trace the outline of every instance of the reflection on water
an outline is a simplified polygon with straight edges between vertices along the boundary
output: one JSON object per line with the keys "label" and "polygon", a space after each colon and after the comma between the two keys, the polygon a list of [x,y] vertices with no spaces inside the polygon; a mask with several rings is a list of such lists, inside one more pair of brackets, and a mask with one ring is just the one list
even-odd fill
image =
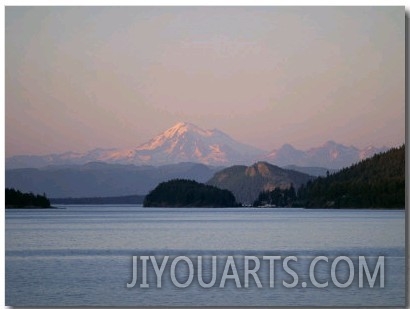
{"label": "reflection on water", "polygon": [[[15,306],[74,305],[230,305],[235,306],[278,305],[365,305],[394,306],[405,305],[405,261],[404,257],[405,231],[404,211],[269,209],[236,208],[232,209],[148,209],[132,206],[68,206],[64,209],[52,210],[6,210],[6,304]],[[147,289],[135,288],[127,289],[125,284],[131,281],[132,273],[131,265],[133,255],[177,256],[182,255],[190,256],[194,262],[198,255],[218,256],[218,262],[229,254],[239,259],[247,254],[260,257],[264,255],[297,256],[299,260],[296,266],[300,280],[307,276],[310,262],[314,256],[323,255],[331,259],[342,254],[351,257],[356,267],[358,255],[369,257],[385,256],[385,288],[358,288],[357,275],[349,288],[339,289],[331,284],[322,290],[311,285],[288,289],[279,284],[288,274],[278,271],[275,288],[269,288],[269,283],[259,290],[254,284],[247,288],[238,289],[229,281],[223,289],[217,288],[205,289],[200,287],[195,279],[187,289],[176,288],[164,273],[163,287],[159,289],[154,285]],[[261,283],[268,283],[267,270],[261,267]],[[243,271],[243,263],[238,263],[238,272]],[[148,276],[156,276],[151,270]]]}

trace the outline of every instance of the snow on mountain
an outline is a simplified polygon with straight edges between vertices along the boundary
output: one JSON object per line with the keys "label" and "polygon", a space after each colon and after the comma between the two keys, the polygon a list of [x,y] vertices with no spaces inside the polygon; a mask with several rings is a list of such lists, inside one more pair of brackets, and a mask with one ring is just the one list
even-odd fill
{"label": "snow on mountain", "polygon": [[188,122],[180,122],[148,141],[135,148],[123,149],[104,149],[98,148],[85,153],[68,152],[61,154],[54,154],[42,156],[16,156],[6,159],[6,169],[21,168],[39,168],[51,165],[65,165],[82,164],[99,161],[107,163],[145,165],[160,165],[184,162],[190,162],[221,166],[226,166],[236,164],[243,164],[248,165],[261,160],[280,166],[294,165],[302,167],[322,167],[330,169],[338,169],[345,167],[383,151],[388,148],[378,148],[370,146],[364,149],[359,149],[352,146],[348,147],[333,141],[329,141],[318,147],[311,148],[305,151],[299,150],[288,144],[283,145],[282,147],[267,154],[263,151],[254,147],[239,142],[233,139],[228,135],[216,129],[206,130]]}
{"label": "snow on mountain", "polygon": [[293,146],[286,144],[280,148],[269,153],[265,159],[269,162],[280,166],[293,165],[304,167],[322,167],[330,169],[338,169],[349,166],[364,159],[368,158],[377,153],[387,150],[387,147],[378,148],[371,146],[361,150],[353,146],[346,146],[333,141],[329,141],[320,146],[311,148],[305,151],[297,150]]}
{"label": "snow on mountain", "polygon": [[279,166],[285,166],[290,164],[294,165],[303,166],[307,159],[307,155],[304,151],[295,149],[292,145],[288,144],[284,144],[282,147],[267,154],[264,160],[265,160]]}
{"label": "snow on mountain", "polygon": [[382,152],[386,152],[389,148],[388,147],[384,147],[378,148],[373,146],[369,146],[361,150],[360,151],[360,160],[368,158],[378,153]]}
{"label": "snow on mountain", "polygon": [[102,149],[98,148],[86,153],[77,153],[71,152],[42,156],[16,156],[6,159],[6,168],[43,167],[49,165],[78,164],[83,164],[88,162],[99,161],[110,163],[133,164],[139,165],[144,164],[157,165],[170,164],[184,162],[193,162],[211,165],[226,165],[252,162],[255,157],[263,154],[263,151],[251,146],[236,141],[226,134],[216,129],[212,130],[204,130],[191,123],[180,122],[147,142],[133,149]]}
{"label": "snow on mountain", "polygon": [[309,159],[307,164],[310,166],[318,166],[318,164],[325,167],[338,169],[349,166],[354,163],[360,161],[360,150],[355,147],[351,146],[347,146],[337,143],[333,141],[329,141],[322,145],[318,147],[312,148],[306,151]]}
{"label": "snow on mountain", "polygon": [[6,169],[21,168],[39,168],[51,165],[63,165],[84,164],[90,162],[100,161],[110,163],[127,163],[125,159],[129,153],[129,151],[122,151],[115,149],[103,149],[97,148],[86,153],[66,152],[61,154],[39,155],[24,155],[14,156],[6,159]]}
{"label": "snow on mountain", "polygon": [[253,159],[252,158],[263,153],[263,151],[251,146],[246,145],[236,141],[224,133],[218,130],[204,130],[190,123],[180,122],[147,142],[136,148],[134,152],[134,160],[156,165],[183,162],[195,162],[213,165],[243,163]]}

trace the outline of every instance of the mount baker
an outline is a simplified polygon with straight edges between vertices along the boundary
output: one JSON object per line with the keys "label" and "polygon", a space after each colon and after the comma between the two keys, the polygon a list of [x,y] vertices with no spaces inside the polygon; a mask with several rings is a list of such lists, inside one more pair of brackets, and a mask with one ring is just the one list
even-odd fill
{"label": "mount baker", "polygon": [[216,129],[206,130],[188,122],[180,122],[147,142],[135,148],[129,149],[97,149],[84,153],[69,152],[42,156],[38,155],[24,155],[14,156],[6,159],[6,169],[34,167],[38,168],[53,165],[60,165],[83,164],[98,161],[107,163],[145,165],[161,165],[185,162],[194,162],[209,165],[226,166],[236,164],[249,164],[263,160],[279,166],[293,165],[322,167],[332,169],[340,169],[388,149],[386,147],[378,148],[372,146],[362,149],[351,146],[346,146],[329,141],[321,146],[312,148],[305,151],[299,150],[288,144],[268,153],[255,147],[238,142],[226,134]]}

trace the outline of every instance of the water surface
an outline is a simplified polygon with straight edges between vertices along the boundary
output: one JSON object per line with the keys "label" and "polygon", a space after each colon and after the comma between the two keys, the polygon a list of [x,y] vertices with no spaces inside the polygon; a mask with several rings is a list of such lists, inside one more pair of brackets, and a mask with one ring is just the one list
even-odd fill
{"label": "water surface", "polygon": [[[273,306],[296,305],[327,306],[336,305],[401,306],[405,304],[405,211],[360,210],[255,209],[251,208],[217,209],[178,209],[146,208],[124,205],[94,206],[79,205],[67,206],[63,209],[41,210],[6,210],[6,304],[14,306],[98,305],[117,306],[160,305],[190,305]],[[132,255],[178,256],[183,255],[191,257],[195,264],[197,256],[218,256],[218,274],[222,273],[225,259],[229,255],[235,256],[239,273],[243,272],[243,255],[254,255],[262,259],[262,255],[297,256],[299,261],[293,267],[298,273],[300,282],[308,282],[307,287],[298,286],[289,290],[282,285],[282,280],[291,281],[289,275],[279,269],[276,275],[274,288],[269,288],[268,267],[263,265],[260,271],[263,288],[258,288],[251,282],[250,288],[237,288],[232,280],[223,288],[216,287],[209,289],[200,288],[196,280],[186,289],[176,288],[169,280],[169,267],[165,271],[162,289],[156,288],[152,268],[148,274],[153,284],[147,289],[125,287],[132,277]],[[385,256],[385,287],[359,288],[357,272],[351,287],[343,289],[336,288],[330,281],[330,265],[322,265],[318,279],[329,280],[329,286],[321,289],[309,284],[308,277],[309,264],[312,258],[320,255],[328,256],[330,261],[339,255],[350,256],[356,268],[358,256],[363,255],[371,262],[381,255]],[[342,265],[338,270],[343,278],[344,269]],[[205,275],[209,275],[209,270],[205,268]],[[183,266],[179,271],[184,276]]]}

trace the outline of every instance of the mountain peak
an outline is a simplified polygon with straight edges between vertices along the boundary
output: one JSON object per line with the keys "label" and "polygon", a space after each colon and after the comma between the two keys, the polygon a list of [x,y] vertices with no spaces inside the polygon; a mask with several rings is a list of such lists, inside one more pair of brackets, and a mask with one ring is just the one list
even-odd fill
{"label": "mountain peak", "polygon": [[198,162],[206,164],[228,164],[240,162],[248,162],[256,155],[262,153],[259,150],[236,141],[226,134],[218,130],[209,130],[203,129],[189,122],[178,122],[173,126],[149,141],[136,148],[135,155],[135,161],[149,162],[157,164],[184,162]]}
{"label": "mountain peak", "polygon": [[292,151],[293,150],[297,150],[290,144],[286,143],[282,145],[281,149],[284,150],[288,150]]}
{"label": "mountain peak", "polygon": [[179,122],[177,123],[169,129],[171,129],[175,128],[173,129],[189,128],[198,128],[197,126],[191,123],[187,122]]}
{"label": "mountain peak", "polygon": [[269,177],[272,175],[271,168],[271,167],[275,168],[276,167],[264,161],[260,161],[247,168],[246,173],[247,173],[251,176],[254,176],[258,174],[262,176],[263,177]]}
{"label": "mountain peak", "polygon": [[219,171],[206,183],[223,189],[228,189],[234,194],[238,201],[246,204],[251,203],[256,199],[261,191],[271,191],[278,187],[283,189],[288,188],[293,184],[297,188],[309,180],[313,179],[313,177],[306,174],[283,169],[264,161],[259,161],[249,166],[245,166],[241,165],[237,166],[232,166]]}
{"label": "mountain peak", "polygon": [[359,150],[356,147],[352,146],[347,146],[343,144],[340,144],[332,140],[329,140],[321,146],[316,148],[335,148],[352,149]]}
{"label": "mountain peak", "polygon": [[329,146],[337,146],[338,144],[333,140],[328,140],[328,141],[324,143],[322,147]]}
{"label": "mountain peak", "polygon": [[193,132],[201,135],[208,136],[213,133],[212,132],[208,130],[204,130],[193,124],[188,122],[178,122],[173,126],[165,131],[163,134],[166,138],[171,138],[176,136],[180,136],[187,132]]}

